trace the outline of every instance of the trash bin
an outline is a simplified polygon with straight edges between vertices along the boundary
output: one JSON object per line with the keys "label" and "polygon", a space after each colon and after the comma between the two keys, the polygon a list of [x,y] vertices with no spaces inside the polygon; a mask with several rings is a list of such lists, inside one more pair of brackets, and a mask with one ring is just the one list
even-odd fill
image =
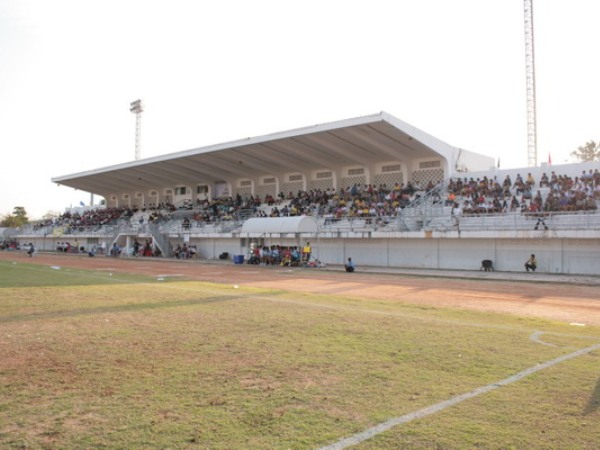
{"label": "trash bin", "polygon": [[243,264],[244,262],[244,255],[234,255],[233,258],[233,262],[236,264]]}

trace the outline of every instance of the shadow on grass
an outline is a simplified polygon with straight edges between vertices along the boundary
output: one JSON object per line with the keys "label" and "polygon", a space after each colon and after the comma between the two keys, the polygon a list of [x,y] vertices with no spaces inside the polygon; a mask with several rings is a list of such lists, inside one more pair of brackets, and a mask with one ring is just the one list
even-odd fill
{"label": "shadow on grass", "polygon": [[236,301],[245,298],[243,295],[232,296],[232,294],[199,299],[191,299],[185,300],[130,304],[91,308],[80,308],[65,310],[51,311],[36,313],[22,314],[0,317],[0,323],[12,323],[24,321],[41,320],[71,317],[89,315],[97,315],[109,313],[114,313],[144,311],[195,305],[199,305],[230,301]]}
{"label": "shadow on grass", "polygon": [[600,408],[600,377],[597,382],[594,390],[589,400],[585,410],[584,409],[584,414],[591,414]]}
{"label": "shadow on grass", "polygon": [[119,274],[113,278],[108,272],[97,272],[73,269],[66,269],[56,266],[44,266],[22,263],[18,263],[0,262],[0,289],[7,288],[26,288],[82,286],[107,285],[117,284],[140,283],[154,281],[153,277],[143,275]]}

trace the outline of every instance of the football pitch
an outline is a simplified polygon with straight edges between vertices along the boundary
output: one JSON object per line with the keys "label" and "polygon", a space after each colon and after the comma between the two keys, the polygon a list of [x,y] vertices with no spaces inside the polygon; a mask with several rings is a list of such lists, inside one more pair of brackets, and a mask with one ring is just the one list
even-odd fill
{"label": "football pitch", "polygon": [[182,274],[136,274],[110,267],[99,270],[81,268],[35,263],[22,258],[0,260],[0,448],[15,449],[343,449],[598,449],[600,444],[600,328],[518,315],[437,306],[421,302],[365,298],[351,294],[290,291],[283,282],[279,287],[260,287],[195,279]]}

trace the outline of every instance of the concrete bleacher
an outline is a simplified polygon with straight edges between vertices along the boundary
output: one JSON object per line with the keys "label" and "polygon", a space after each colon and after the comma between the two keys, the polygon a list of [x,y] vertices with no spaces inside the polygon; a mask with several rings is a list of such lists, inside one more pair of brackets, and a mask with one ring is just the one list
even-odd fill
{"label": "concrete bleacher", "polygon": [[[330,195],[328,202],[320,202],[318,193],[298,192],[298,198],[276,198],[273,204],[262,203],[250,209],[242,209],[230,199],[216,199],[214,206],[207,202],[178,209],[170,205],[163,210],[139,210],[124,208],[121,217],[106,225],[82,226],[71,223],[67,220],[37,226],[29,224],[20,230],[19,235],[36,236],[70,235],[87,236],[114,236],[120,233],[134,234],[147,232],[147,228],[151,222],[160,233],[176,237],[185,233],[193,235],[233,236],[240,231],[245,220],[254,216],[270,217],[276,207],[281,216],[295,204],[299,205],[300,214],[314,216],[321,231],[331,236],[338,234],[362,236],[366,233],[443,232],[457,230],[464,232],[474,231],[529,230],[534,229],[538,215],[521,212],[521,207],[498,213],[479,212],[471,214],[463,213],[458,222],[451,215],[452,207],[446,205],[448,179],[429,191],[418,189],[410,197],[410,201],[404,201],[390,212],[389,203],[386,208],[386,215],[381,215],[382,207],[373,217],[366,214],[367,206],[359,208],[354,207],[354,201],[361,197],[368,206],[382,201],[382,196],[370,197],[358,189],[358,197],[351,197],[349,188],[341,189],[334,197]],[[530,171],[537,182],[531,194],[533,199],[539,191],[544,205],[552,191],[550,187],[538,186],[543,172],[550,176],[553,170],[562,176],[574,178],[597,168],[597,164],[578,164],[563,166],[543,165],[537,168],[502,171],[495,169],[488,172],[455,174],[455,178],[496,180],[501,185],[506,175],[510,175],[514,183],[517,173],[525,180]],[[554,230],[600,229],[600,215],[593,211],[548,212],[543,213],[546,226]],[[515,187],[511,185],[510,194],[520,199]],[[457,195],[456,202],[461,204],[466,198]],[[73,213],[83,215],[87,212],[82,209]],[[494,198],[487,195],[485,200],[490,203]],[[600,202],[600,194],[595,203]],[[151,220],[151,215],[159,219]],[[345,207],[340,208],[343,200]]]}
{"label": "concrete bleacher", "polygon": [[[349,215],[337,217],[330,213],[324,214],[322,205],[311,205],[305,208],[305,213],[315,216],[320,229],[325,232],[336,233],[361,233],[375,231],[401,232],[408,231],[446,231],[456,228],[456,222],[451,215],[452,207],[444,205],[444,199],[447,194],[442,185],[437,196],[424,192],[414,196],[416,200],[399,210],[395,216],[369,217]],[[234,233],[240,229],[246,219],[256,215],[271,216],[275,207],[281,212],[292,203],[287,199],[270,206],[263,204],[254,211],[250,210],[238,211],[233,215],[215,216],[208,221],[192,219],[197,210],[159,211],[161,232],[173,235],[184,232],[202,234]],[[20,235],[52,235],[58,229],[60,234],[97,235],[111,235],[115,233],[115,227],[130,233],[144,230],[149,221],[151,211],[136,211],[122,217],[110,225],[97,225],[90,227],[75,225],[52,225],[36,226],[29,224],[21,228]],[[520,208],[516,211],[488,214],[463,214],[460,219],[460,227],[461,231],[474,230],[522,230],[531,229],[537,220],[535,215],[522,214]],[[554,229],[581,229],[599,226],[600,221],[593,212],[585,211],[585,215],[576,212],[564,213],[544,213],[546,223]],[[544,202],[552,190],[547,187],[539,187],[532,192],[533,197],[539,192]],[[464,201],[464,197],[459,196],[455,199],[459,204]],[[515,189],[511,187],[511,195],[516,195]],[[184,220],[189,220],[189,226],[184,226]],[[487,201],[493,200],[487,196]]]}

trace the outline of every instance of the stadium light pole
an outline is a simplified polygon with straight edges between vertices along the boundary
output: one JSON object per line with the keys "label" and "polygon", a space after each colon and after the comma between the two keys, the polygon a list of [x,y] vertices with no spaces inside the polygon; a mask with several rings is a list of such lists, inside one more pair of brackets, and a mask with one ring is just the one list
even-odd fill
{"label": "stadium light pole", "polygon": [[143,111],[143,106],[141,101],[142,100],[138,99],[130,103],[130,111],[136,115],[135,141],[135,160],[140,160],[140,150],[141,128],[141,114]]}
{"label": "stadium light pole", "polygon": [[529,167],[536,167],[538,162],[537,139],[537,123],[536,102],[535,69],[534,42],[533,0],[524,0],[525,49],[526,88],[527,124],[527,159]]}

